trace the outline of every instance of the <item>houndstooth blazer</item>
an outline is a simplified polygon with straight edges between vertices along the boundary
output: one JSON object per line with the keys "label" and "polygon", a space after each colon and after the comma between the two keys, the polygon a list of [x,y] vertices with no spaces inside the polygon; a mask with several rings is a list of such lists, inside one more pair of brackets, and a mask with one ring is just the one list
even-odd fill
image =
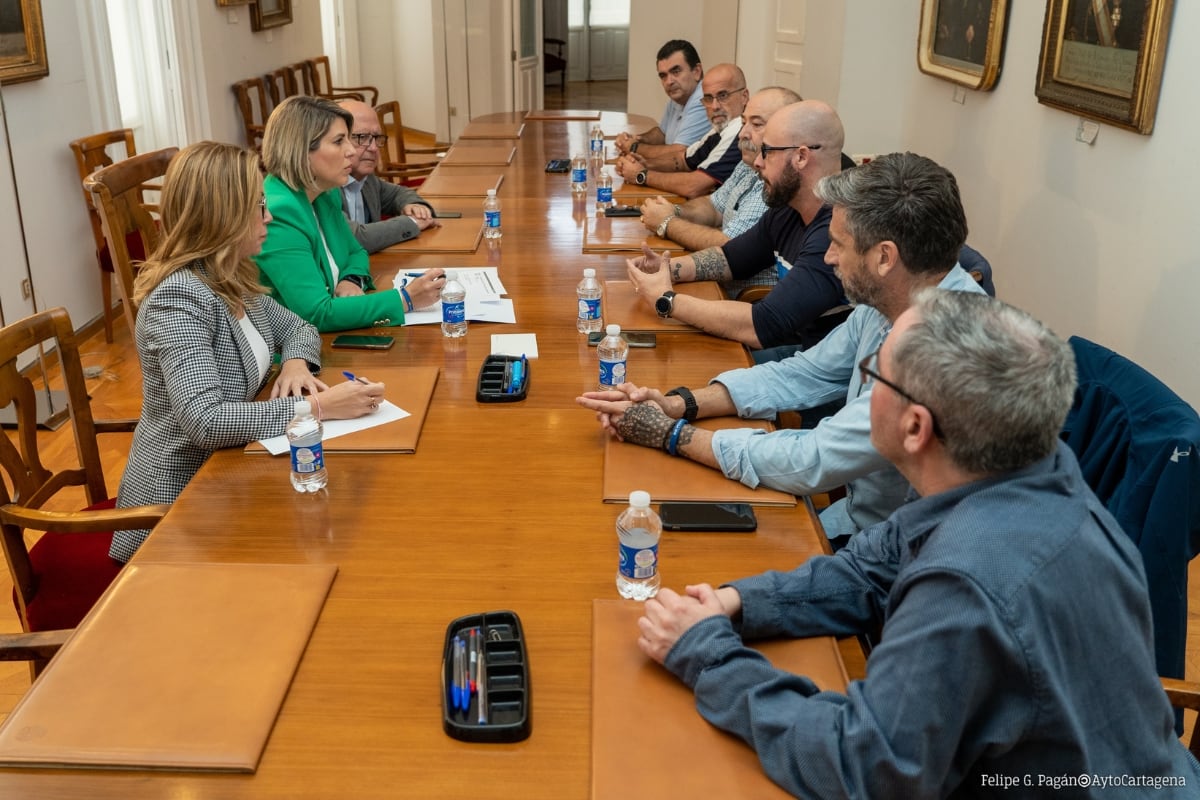
{"label": "houndstooth blazer", "polygon": [[[240,326],[225,304],[198,276],[199,264],[168,276],[142,303],[137,314],[136,341],[143,371],[143,407],[118,495],[118,507],[172,502],[214,450],[281,434],[294,413],[294,397],[254,402],[261,388],[256,360]],[[282,359],[303,358],[314,368],[319,368],[321,339],[315,328],[265,294],[247,302],[246,312],[272,353],[282,352]],[[115,531],[110,556],[127,562],[149,531]]]}

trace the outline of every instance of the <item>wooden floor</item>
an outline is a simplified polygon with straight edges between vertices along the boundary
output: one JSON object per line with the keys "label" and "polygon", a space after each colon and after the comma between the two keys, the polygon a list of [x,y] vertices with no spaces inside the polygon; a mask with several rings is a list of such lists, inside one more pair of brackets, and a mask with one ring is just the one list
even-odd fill
{"label": "wooden floor", "polygon": [[[136,418],[140,412],[141,398],[140,368],[123,318],[118,314],[114,322],[114,342],[106,345],[102,330],[83,343],[81,351],[85,374],[92,368],[96,375],[87,379],[94,415],[97,419]],[[589,108],[624,111],[626,106],[626,83],[622,81],[570,82],[565,93],[552,86],[545,89],[545,108]],[[1189,615],[1186,678],[1200,682],[1200,559],[1195,559],[1189,569]],[[29,686],[29,672],[25,665],[0,663],[0,720],[4,717]],[[101,441],[109,493],[115,494],[124,468],[131,437],[127,435],[107,435]],[[56,468],[55,458],[74,457],[68,425],[58,431],[40,433],[48,468]],[[20,625],[10,601],[1,600],[0,607],[0,632],[20,631]],[[54,510],[71,510],[85,506],[81,493],[67,494],[48,507]],[[856,658],[852,644],[843,647],[851,677],[863,677],[862,656]],[[6,569],[0,572],[0,598],[11,598],[12,584]],[[417,145],[423,143],[418,135],[411,143]],[[1187,723],[1189,731],[1193,721],[1189,716]]]}

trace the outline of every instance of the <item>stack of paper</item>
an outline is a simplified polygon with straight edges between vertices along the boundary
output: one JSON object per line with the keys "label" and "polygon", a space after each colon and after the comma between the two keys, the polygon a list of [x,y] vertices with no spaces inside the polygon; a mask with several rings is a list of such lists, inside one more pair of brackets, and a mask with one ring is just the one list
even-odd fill
{"label": "stack of paper", "polygon": [[[497,267],[460,267],[451,269],[466,292],[466,318],[471,321],[516,323],[513,301],[502,297],[507,292],[499,278]],[[442,321],[440,303],[436,302],[405,314],[405,325],[438,324]],[[409,279],[420,275],[425,269],[407,269],[395,278],[398,285],[403,285]]]}

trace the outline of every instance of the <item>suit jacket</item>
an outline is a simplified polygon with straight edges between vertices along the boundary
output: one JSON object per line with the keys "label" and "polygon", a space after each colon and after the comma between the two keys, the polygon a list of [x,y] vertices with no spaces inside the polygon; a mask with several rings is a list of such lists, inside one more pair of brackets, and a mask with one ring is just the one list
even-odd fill
{"label": "suit jacket", "polygon": [[[351,220],[345,190],[342,191],[342,210],[356,239],[368,253],[373,253],[397,243],[406,241],[419,235],[420,229],[417,223],[411,218],[402,214],[403,209],[410,204],[422,204],[433,208],[413,189],[382,180],[372,173],[364,179],[361,193],[367,220],[365,224]],[[383,220],[384,215],[391,217]]]}
{"label": "suit jacket", "polygon": [[277,177],[269,174],[264,182],[264,191],[272,217],[262,249],[256,258],[263,283],[282,304],[313,324],[322,332],[386,325],[403,325],[404,312],[402,299],[398,291],[370,292],[360,296],[334,297],[335,284],[322,235],[339,268],[339,279],[352,275],[364,276],[368,288],[373,288],[369,273],[368,255],[355,239],[342,212],[340,188],[323,193],[310,203],[303,190],[294,190]]}
{"label": "suit jacket", "polygon": [[[172,502],[214,450],[281,434],[294,414],[295,397],[253,402],[263,385],[255,357],[240,325],[222,300],[205,284],[194,267],[179,270],[160,283],[143,302],[137,315],[136,342],[143,373],[143,407],[118,495],[117,507]],[[303,358],[314,368],[319,368],[321,341],[315,328],[264,294],[246,303],[246,313],[272,353],[280,352],[283,360]],[[110,554],[122,562],[132,556],[149,531],[115,531]]]}

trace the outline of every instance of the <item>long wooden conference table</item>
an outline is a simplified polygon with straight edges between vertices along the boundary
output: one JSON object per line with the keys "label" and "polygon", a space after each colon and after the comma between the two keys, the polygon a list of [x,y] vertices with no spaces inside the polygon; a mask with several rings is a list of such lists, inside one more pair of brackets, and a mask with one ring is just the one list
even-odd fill
{"label": "long wooden conference table", "polygon": [[[330,454],[328,494],[306,497],[292,491],[287,460],[223,450],[206,463],[133,562],[333,563],[339,570],[254,775],[0,768],[0,798],[434,798],[582,800],[590,795],[592,599],[615,597],[617,506],[600,501],[604,437],[593,415],[573,402],[597,380],[597,353],[575,329],[575,286],[584,267],[594,267],[601,279],[624,279],[625,256],[582,254],[584,221],[595,213],[594,198],[572,198],[569,175],[544,173],[545,162],[585,150],[589,121],[526,121],[512,165],[484,170],[502,172],[503,237],[497,248],[483,241],[476,252],[447,255],[376,255],[372,267],[383,277],[402,267],[495,265],[515,305],[517,325],[472,323],[465,340],[444,340],[437,325],[393,328],[397,344],[385,353],[324,349],[326,381],[345,368],[367,376],[380,365],[437,365],[441,371],[416,454]],[[439,671],[445,626],[459,616],[501,609],[515,610],[523,622],[531,674],[533,727],[529,739],[515,744],[467,744],[442,732]],[[819,531],[805,503],[789,508],[759,507],[756,534],[664,534],[660,568],[664,586],[721,581],[771,568],[788,568],[821,551]],[[701,385],[721,370],[750,363],[741,345],[697,334],[659,335],[657,348],[632,351],[629,379],[650,386]],[[476,403],[476,377],[494,333],[536,332],[539,355],[531,364],[529,397],[519,404]],[[605,133],[650,128],[654,120],[604,113]],[[433,200],[434,205],[482,216],[480,199]],[[506,123],[522,116],[500,114],[485,121]]]}

